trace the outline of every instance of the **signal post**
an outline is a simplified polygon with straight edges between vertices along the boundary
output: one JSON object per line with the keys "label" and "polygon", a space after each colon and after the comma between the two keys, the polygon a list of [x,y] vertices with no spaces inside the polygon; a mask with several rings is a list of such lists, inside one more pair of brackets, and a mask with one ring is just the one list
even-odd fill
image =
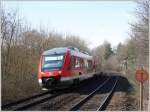
{"label": "signal post", "polygon": [[142,112],[143,108],[143,84],[147,79],[148,81],[148,74],[146,70],[143,68],[145,67],[141,67],[137,69],[135,74],[135,78],[139,83],[140,81],[140,109]]}

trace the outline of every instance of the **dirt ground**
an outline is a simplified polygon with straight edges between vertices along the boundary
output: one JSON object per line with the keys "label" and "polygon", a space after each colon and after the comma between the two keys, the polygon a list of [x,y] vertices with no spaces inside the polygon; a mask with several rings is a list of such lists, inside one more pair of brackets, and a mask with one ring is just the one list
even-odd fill
{"label": "dirt ground", "polygon": [[[115,91],[110,102],[109,103],[109,104],[106,109],[108,111],[139,111],[140,109],[140,103],[139,99],[140,97],[135,92],[138,92],[136,91],[135,91],[133,85],[131,85],[125,77],[121,76],[120,77],[118,82],[118,86],[117,86]],[[144,111],[148,111],[148,87],[147,89],[148,85],[146,84],[145,83],[144,90],[144,94],[143,109]]]}
{"label": "dirt ground", "polygon": [[138,107],[139,109],[138,103],[139,102],[135,99],[131,97],[126,93],[122,92],[118,92],[114,93],[114,94],[109,104],[106,109],[106,110],[111,111],[138,111],[139,110]]}

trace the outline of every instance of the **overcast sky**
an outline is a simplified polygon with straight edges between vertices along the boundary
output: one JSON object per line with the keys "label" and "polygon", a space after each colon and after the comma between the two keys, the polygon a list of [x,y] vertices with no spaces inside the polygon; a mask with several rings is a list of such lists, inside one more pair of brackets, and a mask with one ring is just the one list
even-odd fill
{"label": "overcast sky", "polygon": [[32,28],[39,29],[40,26],[47,29],[55,31],[64,35],[66,34],[70,34],[79,36],[83,39],[87,41],[88,45],[89,48],[93,48],[101,44],[106,40],[110,42],[113,46],[117,45],[120,42],[122,42],[128,38],[129,24],[127,23],[134,22],[135,20],[134,15],[133,11],[134,12],[136,5],[134,2],[130,1],[106,1],[108,2],[100,1],[94,1],[96,2],[88,1],[73,1],[69,2],[65,1],[32,1],[25,1],[15,2],[5,1],[3,4],[6,9],[7,10],[18,9],[19,11],[19,15],[23,18],[29,23]]}

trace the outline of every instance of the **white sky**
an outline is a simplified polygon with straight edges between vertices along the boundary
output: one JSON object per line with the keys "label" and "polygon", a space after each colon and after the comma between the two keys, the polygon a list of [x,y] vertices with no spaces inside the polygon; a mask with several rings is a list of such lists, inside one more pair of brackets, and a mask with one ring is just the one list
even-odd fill
{"label": "white sky", "polygon": [[136,5],[134,2],[130,1],[106,1],[108,2],[100,1],[93,1],[95,2],[89,1],[73,1],[69,2],[65,1],[38,1],[40,2],[34,1],[25,1],[15,2],[5,1],[3,6],[7,9],[5,10],[19,9],[19,12],[20,16],[30,23],[32,28],[39,29],[41,25],[44,28],[48,28],[50,31],[53,30],[59,33],[66,34],[70,34],[79,36],[86,41],[87,41],[89,48],[93,48],[101,44],[106,40],[110,42],[113,46],[117,45],[120,42],[122,42],[128,38],[129,24],[127,23],[134,22],[135,20],[134,15],[133,11],[134,12]]}

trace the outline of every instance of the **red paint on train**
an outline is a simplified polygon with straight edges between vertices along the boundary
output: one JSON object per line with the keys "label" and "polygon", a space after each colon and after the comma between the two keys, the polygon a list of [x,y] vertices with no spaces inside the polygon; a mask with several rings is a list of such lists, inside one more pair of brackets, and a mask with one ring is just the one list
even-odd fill
{"label": "red paint on train", "polygon": [[93,76],[95,74],[96,70],[96,58],[86,53],[80,51],[76,48],[53,48],[53,49],[43,52],[41,58],[40,56],[39,65],[38,76],[39,84],[44,88],[53,88],[66,84],[66,85],[74,83],[75,80],[83,80]]}

